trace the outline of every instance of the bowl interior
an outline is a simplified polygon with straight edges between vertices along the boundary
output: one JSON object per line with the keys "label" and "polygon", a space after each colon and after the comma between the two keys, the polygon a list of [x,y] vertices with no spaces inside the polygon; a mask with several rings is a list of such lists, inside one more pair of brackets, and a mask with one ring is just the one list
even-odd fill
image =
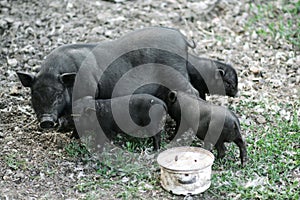
{"label": "bowl interior", "polygon": [[212,165],[214,160],[214,155],[210,152],[202,148],[196,147],[176,147],[167,150],[159,154],[157,161],[160,166],[170,170],[179,171],[201,170]]}

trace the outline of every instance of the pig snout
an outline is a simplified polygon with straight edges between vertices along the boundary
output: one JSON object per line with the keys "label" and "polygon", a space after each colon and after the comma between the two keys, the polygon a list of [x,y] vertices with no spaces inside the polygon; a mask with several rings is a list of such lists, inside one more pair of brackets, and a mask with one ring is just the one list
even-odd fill
{"label": "pig snout", "polygon": [[56,119],[55,120],[53,116],[48,114],[43,114],[45,115],[42,115],[39,126],[41,127],[39,128],[46,129],[54,128]]}

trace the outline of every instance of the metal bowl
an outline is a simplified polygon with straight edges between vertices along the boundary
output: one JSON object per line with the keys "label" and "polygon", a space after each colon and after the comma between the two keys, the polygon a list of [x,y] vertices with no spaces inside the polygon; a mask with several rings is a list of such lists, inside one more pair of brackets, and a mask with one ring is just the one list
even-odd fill
{"label": "metal bowl", "polygon": [[214,159],[214,155],[210,152],[202,148],[196,147],[176,147],[167,150],[159,154],[157,161],[160,166],[161,170],[161,184],[164,189],[174,194],[183,195],[194,194],[198,194],[203,192],[209,188],[211,184],[211,167],[213,163]]}

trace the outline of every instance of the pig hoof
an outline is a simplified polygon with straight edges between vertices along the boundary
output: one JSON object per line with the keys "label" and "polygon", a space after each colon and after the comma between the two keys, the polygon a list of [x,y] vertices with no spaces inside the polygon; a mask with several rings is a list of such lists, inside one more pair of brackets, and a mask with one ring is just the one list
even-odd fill
{"label": "pig hoof", "polygon": [[225,156],[225,154],[218,154],[217,157],[217,159],[223,159]]}
{"label": "pig hoof", "polygon": [[242,159],[241,163],[242,167],[245,167],[248,161],[248,160],[249,159],[246,158]]}
{"label": "pig hoof", "polygon": [[70,136],[71,139],[76,138],[74,139],[79,139],[80,138],[79,135],[76,130],[73,130],[72,134]]}
{"label": "pig hoof", "polygon": [[160,149],[160,147],[154,147],[153,150],[154,152],[158,152]]}

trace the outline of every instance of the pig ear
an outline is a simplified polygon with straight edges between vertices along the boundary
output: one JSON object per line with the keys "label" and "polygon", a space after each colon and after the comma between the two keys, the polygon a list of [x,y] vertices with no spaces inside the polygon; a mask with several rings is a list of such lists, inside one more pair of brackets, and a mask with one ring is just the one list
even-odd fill
{"label": "pig ear", "polygon": [[226,73],[225,72],[223,69],[218,69],[218,70],[221,75],[221,76],[225,76]]}
{"label": "pig ear", "polygon": [[24,87],[31,87],[35,79],[35,76],[32,74],[25,72],[19,71],[17,72],[16,72],[21,82]]}
{"label": "pig ear", "polygon": [[177,99],[177,92],[175,91],[170,91],[168,95],[168,98],[171,103],[174,103]]}
{"label": "pig ear", "polygon": [[220,74],[222,78],[225,74],[225,71],[222,69],[216,69],[215,72],[215,77],[217,80],[218,78],[219,80]]}
{"label": "pig ear", "polygon": [[67,87],[72,87],[74,85],[76,74],[77,73],[74,72],[70,73],[65,73],[61,75],[60,74],[60,78],[59,76],[61,82]]}
{"label": "pig ear", "polygon": [[237,121],[235,121],[233,127],[237,134],[239,134],[241,132],[239,122]]}

